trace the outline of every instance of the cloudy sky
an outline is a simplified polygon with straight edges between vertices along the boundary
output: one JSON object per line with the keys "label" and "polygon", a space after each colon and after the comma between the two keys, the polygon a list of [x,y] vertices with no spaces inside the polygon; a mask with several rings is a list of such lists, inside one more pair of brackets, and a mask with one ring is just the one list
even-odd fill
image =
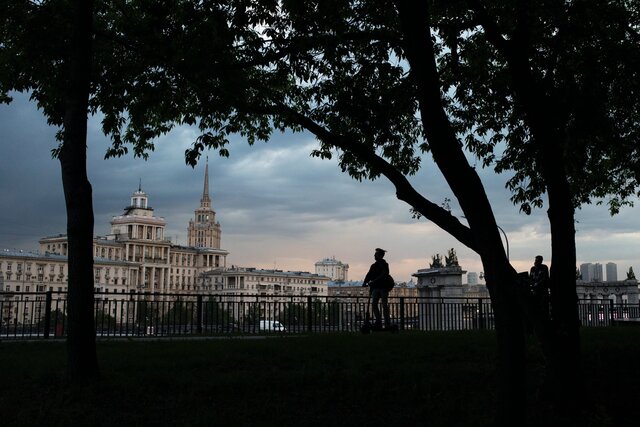
{"label": "cloudy sky", "polygon": [[[210,195],[222,229],[222,247],[230,252],[227,264],[314,272],[314,262],[332,256],[350,265],[349,279],[361,280],[371,264],[374,247],[385,247],[393,276],[398,280],[409,280],[418,269],[427,267],[432,255],[455,248],[463,269],[482,272],[479,257],[425,219],[412,219],[408,206],[395,198],[393,187],[384,179],[368,182],[357,182],[341,172],[335,160],[321,160],[308,156],[317,143],[309,134],[274,134],[271,141],[251,147],[238,136],[232,145],[230,158],[221,158],[214,152],[209,153]],[[55,146],[55,129],[48,126],[42,113],[23,95],[18,94],[9,106],[0,104],[0,248],[36,250],[41,237],[66,232],[64,199],[58,162],[49,153]],[[166,236],[180,244],[186,244],[186,227],[202,195],[204,162],[193,169],[184,163],[184,152],[198,134],[190,128],[180,128],[159,140],[148,161],[129,157],[103,160],[109,141],[100,133],[99,118],[92,118],[89,125],[88,168],[94,196],[95,234],[109,234],[111,217],[122,213],[140,179],[156,215],[167,219]],[[577,213],[577,262],[617,262],[619,279],[630,266],[640,273],[640,221],[633,207],[612,218],[603,206],[587,206]],[[495,210],[498,222],[507,234],[512,262],[519,271],[528,270],[536,253],[550,259],[550,237],[545,211],[541,210],[528,217],[511,204],[503,183],[508,178],[483,170],[481,175]],[[434,164],[425,157],[422,170],[410,180],[422,193],[437,204],[451,198],[452,213],[462,214]]]}

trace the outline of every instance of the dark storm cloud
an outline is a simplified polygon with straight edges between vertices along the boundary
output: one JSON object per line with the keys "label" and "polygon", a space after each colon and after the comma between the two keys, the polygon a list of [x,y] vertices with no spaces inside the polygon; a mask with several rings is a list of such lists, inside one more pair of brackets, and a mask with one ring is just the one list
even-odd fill
{"label": "dark storm cloud", "polygon": [[0,211],[0,234],[4,246],[25,248],[37,245],[34,236],[42,236],[59,232],[60,226],[65,224],[64,196],[61,188],[59,163],[51,158],[51,150],[57,146],[55,139],[55,129],[48,126],[42,114],[38,113],[25,96],[17,95],[12,106],[0,105],[0,197],[3,207]]}
{"label": "dark storm cloud", "polygon": [[[427,221],[413,219],[406,204],[396,199],[394,187],[384,178],[359,183],[340,171],[336,159],[327,161],[308,157],[317,144],[311,135],[275,132],[269,143],[257,143],[252,147],[239,137],[232,138],[229,158],[221,158],[214,152],[205,153],[209,158],[210,193],[223,231],[223,246],[244,263],[272,263],[274,257],[289,257],[291,264],[280,267],[312,270],[314,262],[326,256],[335,255],[356,268],[366,268],[370,262],[370,247],[382,246],[392,250],[394,260],[405,268],[399,278],[408,279],[413,269],[423,268],[428,256],[455,246],[471,271],[480,271],[476,257]],[[10,106],[0,106],[0,198],[0,246],[36,250],[39,237],[66,232],[66,216],[58,161],[51,158],[50,151],[56,146],[55,129],[48,126],[44,117],[24,95],[17,95]],[[198,135],[191,128],[179,128],[158,140],[147,162],[129,155],[114,159],[103,160],[109,142],[100,131],[99,117],[92,117],[89,123],[87,168],[94,193],[95,232],[102,235],[110,231],[109,222],[113,216],[121,214],[141,180],[155,214],[167,220],[167,236],[185,244],[187,224],[202,195],[205,156],[194,170],[185,164],[184,153]],[[637,229],[640,224],[633,209],[624,210],[620,216],[610,218],[603,207],[590,207],[578,212],[578,258],[592,261],[618,259],[631,262],[638,271]],[[512,259],[524,269],[528,268],[533,254],[549,254],[549,235],[545,208],[527,217],[508,201],[510,194],[504,187],[508,175],[496,175],[490,170],[479,170],[499,224],[505,231],[509,240]],[[438,205],[449,198],[453,214],[461,218],[462,212],[433,162],[425,155],[422,169],[409,179],[421,193]]]}

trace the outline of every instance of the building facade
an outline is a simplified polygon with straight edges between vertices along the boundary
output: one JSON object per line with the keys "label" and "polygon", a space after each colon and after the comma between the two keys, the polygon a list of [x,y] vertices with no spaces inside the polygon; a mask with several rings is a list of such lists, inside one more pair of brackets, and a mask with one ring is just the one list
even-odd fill
{"label": "building facade", "polygon": [[[36,324],[44,316],[44,308],[45,292],[49,291],[62,293],[67,291],[68,271],[67,256],[48,252],[43,253],[3,249],[0,253],[0,305],[1,326],[7,326],[17,324]],[[100,257],[94,257],[94,289],[97,301],[104,300],[123,300],[129,298],[129,294],[137,289],[136,285],[140,267],[139,263],[122,260],[108,259]],[[115,315],[118,313],[114,312],[109,314]]]}
{"label": "building facade", "polygon": [[[106,236],[95,236],[94,241],[94,258],[112,261],[127,261],[138,265],[137,275],[129,280],[129,289],[142,292],[185,293],[205,292],[210,289],[202,287],[202,281],[197,278],[209,269],[226,267],[227,250],[219,248],[220,229],[218,223],[214,223],[217,227],[204,228],[197,234],[202,241],[212,241],[217,243],[217,248],[198,246],[184,246],[172,244],[165,236],[166,220],[155,215],[154,210],[149,204],[148,195],[140,188],[132,194],[130,205],[124,208],[124,213],[111,219],[111,233]],[[39,242],[41,253],[66,256],[68,244],[66,234],[42,238]],[[98,291],[110,289],[113,282],[112,272],[96,266],[95,286]],[[191,220],[189,224],[190,229],[198,225],[197,219],[210,205],[206,175],[205,171],[205,192],[199,208],[195,210],[196,221]],[[208,204],[203,209],[203,202]]]}
{"label": "building facade", "polygon": [[581,303],[595,303],[612,300],[614,304],[632,304],[637,305],[639,302],[639,290],[637,280],[611,281],[604,282],[600,281],[593,281],[589,282],[582,280],[576,280],[576,290],[577,296]]}
{"label": "building facade", "polygon": [[319,275],[327,276],[333,281],[344,282],[348,282],[348,273],[349,265],[338,260],[333,257],[329,258],[327,257],[322,260],[315,263],[315,273]]}
{"label": "building facade", "polygon": [[308,297],[323,298],[328,295],[328,283],[330,279],[326,276],[298,271],[269,270],[250,267],[242,267],[232,266],[228,268],[218,268],[207,271],[202,275],[203,285],[217,295],[225,295],[240,298],[259,295],[272,297],[272,301],[285,301],[300,302]]}
{"label": "building facade", "polygon": [[[327,297],[327,276],[310,273],[235,267],[227,268],[228,251],[221,248],[221,227],[216,217],[209,194],[208,163],[205,169],[203,195],[187,227],[188,239],[186,246],[172,244],[165,234],[166,222],[164,218],[155,215],[154,210],[149,204],[149,197],[140,186],[131,196],[130,203],[121,215],[112,217],[110,235],[96,236],[93,241],[95,298],[97,302],[124,302],[132,298],[130,294],[145,294],[152,299],[158,294],[167,294],[178,300],[181,295],[267,295],[289,301],[294,294],[299,299]],[[0,250],[0,308],[4,325],[39,321],[39,317],[29,312],[29,305],[15,301],[44,300],[46,291],[65,293],[68,289],[68,240],[66,235],[60,234],[39,239],[39,252]],[[120,319],[131,321],[130,313],[124,313],[129,305],[115,304],[108,314]]]}

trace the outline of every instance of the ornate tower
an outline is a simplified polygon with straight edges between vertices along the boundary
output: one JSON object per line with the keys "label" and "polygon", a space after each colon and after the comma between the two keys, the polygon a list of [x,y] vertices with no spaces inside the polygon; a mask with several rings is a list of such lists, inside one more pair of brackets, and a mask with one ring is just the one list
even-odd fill
{"label": "ornate tower", "polygon": [[215,218],[215,212],[211,207],[211,200],[209,194],[208,159],[205,167],[204,186],[203,193],[200,203],[200,207],[195,210],[195,219],[189,220],[188,231],[188,246],[198,247],[219,249],[221,240],[221,229],[220,225]]}
{"label": "ornate tower", "polygon": [[122,215],[113,217],[111,223],[111,234],[115,236],[115,241],[124,245],[123,260],[141,264],[135,278],[131,277],[129,283],[136,286],[139,290],[144,289],[152,291],[165,291],[168,283],[168,274],[170,270],[170,241],[164,238],[166,223],[164,218],[155,216],[153,208],[149,206],[147,194],[143,191],[140,184],[138,190],[132,194],[130,206],[125,207]]}

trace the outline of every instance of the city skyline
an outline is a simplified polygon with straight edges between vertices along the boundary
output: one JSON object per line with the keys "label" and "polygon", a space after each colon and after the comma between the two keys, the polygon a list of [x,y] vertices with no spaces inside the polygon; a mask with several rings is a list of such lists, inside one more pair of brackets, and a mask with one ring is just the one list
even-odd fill
{"label": "city skyline", "polygon": [[[210,188],[212,204],[222,228],[222,247],[230,251],[229,264],[262,268],[313,271],[315,262],[333,256],[349,265],[349,279],[361,281],[373,259],[373,248],[387,248],[393,276],[398,280],[407,282],[418,269],[427,267],[432,255],[455,248],[462,267],[467,271],[479,273],[483,270],[478,256],[429,222],[412,218],[408,205],[396,199],[393,187],[384,179],[359,183],[341,172],[336,162],[310,158],[309,153],[318,145],[309,134],[274,133],[270,143],[250,147],[238,137],[232,143],[228,160],[209,151]],[[41,113],[22,95],[16,95],[15,104],[0,106],[0,139],[4,148],[0,161],[1,198],[5,207],[0,215],[0,247],[36,250],[38,238],[66,232],[66,217],[58,161],[51,159],[50,150],[55,147],[55,128],[49,127]],[[88,170],[94,193],[95,235],[107,235],[111,217],[119,214],[142,179],[142,187],[156,213],[167,220],[167,235],[177,244],[186,244],[188,222],[201,197],[204,157],[194,170],[184,164],[184,151],[198,134],[192,129],[180,128],[160,139],[147,162],[129,155],[123,158],[102,160],[109,141],[100,133],[98,116],[89,121]],[[624,279],[630,266],[637,272],[640,264],[640,222],[631,208],[624,208],[618,216],[610,217],[604,206],[589,205],[577,211],[577,265],[587,262],[617,263],[619,278]],[[528,271],[535,255],[542,254],[547,264],[550,259],[550,237],[544,208],[527,217],[508,201],[509,193],[503,188],[507,177],[488,170],[479,170],[500,225],[509,239],[510,258],[517,271]],[[422,170],[409,180],[436,204],[451,198],[452,213],[461,217],[461,212],[429,157],[424,156]]]}

